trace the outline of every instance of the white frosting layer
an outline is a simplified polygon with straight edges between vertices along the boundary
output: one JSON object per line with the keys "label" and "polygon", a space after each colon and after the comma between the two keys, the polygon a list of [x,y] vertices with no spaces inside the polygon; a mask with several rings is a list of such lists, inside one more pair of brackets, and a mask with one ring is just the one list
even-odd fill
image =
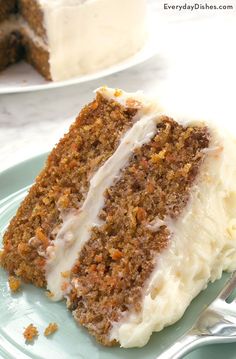
{"label": "white frosting layer", "polygon": [[145,7],[146,0],[63,0],[55,0],[51,1],[41,0],[39,2],[44,13],[45,25],[49,44],[51,73],[52,79],[56,81],[63,80],[82,74],[93,72],[116,63],[130,56],[142,47],[145,40],[146,27],[145,24]]}
{"label": "white frosting layer", "polygon": [[90,237],[92,227],[102,224],[98,216],[100,211],[104,205],[104,193],[106,189],[113,185],[119,176],[120,171],[128,164],[134,150],[146,143],[155,135],[156,129],[156,125],[159,119],[158,114],[151,106],[143,104],[136,116],[136,121],[133,126],[129,129],[121,140],[119,146],[113,154],[97,171],[90,181],[90,186],[85,200],[78,214],[72,213],[66,217],[53,243],[53,245],[47,248],[47,259],[46,273],[47,287],[53,294],[53,300],[60,300],[66,292],[68,288],[66,284],[68,280],[61,273],[70,271],[76,261],[79,252],[82,248],[84,244]]}
{"label": "white frosting layer", "polygon": [[170,223],[167,219],[164,223],[158,219],[152,225],[152,230],[157,230],[161,225],[166,224],[172,234],[169,247],[160,255],[154,272],[144,293],[141,313],[137,315],[132,314],[121,322],[114,325],[110,337],[119,341],[123,347],[144,346],[153,331],[158,331],[180,319],[187,307],[195,296],[206,287],[208,282],[220,278],[223,270],[236,270],[236,142],[226,134],[218,133],[214,128],[211,132],[212,138],[209,151],[206,151],[206,158],[202,166],[200,174],[192,190],[189,203],[179,219]]}

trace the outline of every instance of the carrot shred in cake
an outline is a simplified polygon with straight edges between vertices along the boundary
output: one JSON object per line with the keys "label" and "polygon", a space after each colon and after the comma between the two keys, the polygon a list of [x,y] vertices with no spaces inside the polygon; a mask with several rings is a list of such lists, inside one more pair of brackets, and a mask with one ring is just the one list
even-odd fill
{"label": "carrot shred in cake", "polygon": [[11,291],[11,292],[15,293],[19,291],[21,287],[21,281],[20,279],[13,276],[10,276],[8,279],[9,287]]}
{"label": "carrot shred in cake", "polygon": [[58,329],[58,325],[55,323],[50,323],[46,329],[45,328],[44,334],[46,337],[51,335],[57,331]]}
{"label": "carrot shred in cake", "polygon": [[26,340],[27,341],[31,342],[32,341],[38,336],[38,331],[36,327],[32,324],[31,324],[27,327],[26,327],[23,333],[23,335]]}

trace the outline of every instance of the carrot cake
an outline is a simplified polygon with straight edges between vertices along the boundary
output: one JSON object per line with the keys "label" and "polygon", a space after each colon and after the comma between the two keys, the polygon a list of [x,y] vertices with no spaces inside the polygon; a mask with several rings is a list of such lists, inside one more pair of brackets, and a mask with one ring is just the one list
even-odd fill
{"label": "carrot cake", "polygon": [[146,7],[146,0],[0,0],[0,70],[24,58],[36,68],[46,79],[55,81],[64,80],[83,74],[91,73],[119,62],[134,54],[143,46],[146,35],[145,13]]}
{"label": "carrot cake", "polygon": [[230,271],[236,269],[236,171],[235,164],[236,142],[230,136],[209,122],[170,117],[162,112],[154,100],[145,97],[140,93],[129,93],[104,87],[97,90],[96,99],[83,109],[70,129],[50,154],[45,166],[12,220],[4,236],[4,249],[1,260],[4,268],[12,275],[16,275],[38,286],[47,288],[53,301],[67,298],[67,304],[77,321],[88,329],[100,343],[108,346],[118,344],[124,347],[144,346],[153,331],[158,331],[178,320],[192,300],[208,283],[221,277],[223,269]]}

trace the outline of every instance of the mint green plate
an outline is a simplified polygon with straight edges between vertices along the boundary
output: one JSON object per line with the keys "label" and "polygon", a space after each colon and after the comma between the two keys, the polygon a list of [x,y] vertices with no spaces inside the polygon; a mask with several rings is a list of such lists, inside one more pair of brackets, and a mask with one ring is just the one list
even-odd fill
{"label": "mint green plate", "polygon": [[[17,359],[35,358],[56,359],[154,359],[169,345],[175,342],[177,338],[189,329],[201,310],[213,300],[223,286],[229,275],[225,274],[221,280],[211,285],[194,300],[182,319],[174,325],[158,333],[153,334],[148,344],[143,348],[128,349],[114,348],[105,348],[97,344],[93,338],[88,335],[87,331],[77,325],[63,302],[53,303],[45,296],[45,292],[30,285],[23,285],[23,289],[20,293],[13,295],[9,292],[7,281],[7,274],[0,269],[0,358],[8,359],[12,358]],[[20,164],[0,174],[0,234],[4,232],[9,221],[16,211],[19,204],[27,193],[27,189],[33,182],[35,177],[43,166],[46,155],[42,155]],[[226,344],[204,347],[190,354],[185,358],[192,359],[227,359],[236,358],[236,344]],[[32,344],[26,344],[22,335],[24,328],[31,323],[35,324],[40,332],[38,339]],[[60,328],[53,336],[47,339],[43,334],[44,329],[51,322],[57,322]]]}

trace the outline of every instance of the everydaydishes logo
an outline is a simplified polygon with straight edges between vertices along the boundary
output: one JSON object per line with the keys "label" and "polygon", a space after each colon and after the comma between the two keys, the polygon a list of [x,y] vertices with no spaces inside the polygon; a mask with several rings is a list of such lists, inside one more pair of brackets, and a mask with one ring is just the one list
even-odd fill
{"label": "everydaydishes logo", "polygon": [[227,5],[228,4],[210,3],[212,4],[206,3],[188,3],[178,4],[176,3],[174,4],[170,2],[166,2],[162,5],[164,5],[164,10],[184,11],[206,10],[234,10],[234,6],[229,4]]}

